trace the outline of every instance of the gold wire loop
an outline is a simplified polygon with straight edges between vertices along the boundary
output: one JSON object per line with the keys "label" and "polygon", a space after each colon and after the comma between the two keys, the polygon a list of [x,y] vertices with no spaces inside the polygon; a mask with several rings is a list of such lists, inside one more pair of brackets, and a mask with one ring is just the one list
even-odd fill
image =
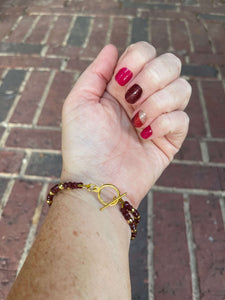
{"label": "gold wire loop", "polygon": [[[100,187],[92,183],[90,184],[81,186],[87,189],[89,191],[96,192],[98,197],[99,202],[104,206],[100,209],[101,211],[110,206],[113,206],[119,203],[119,202],[123,203],[124,202],[122,198],[122,197],[126,195],[128,193],[123,193],[121,196],[119,189],[115,186],[111,184],[104,184],[100,186]],[[110,202],[106,202],[102,199],[101,195],[101,191],[106,188],[111,188],[115,190],[117,194],[118,195],[114,196],[112,201]]]}

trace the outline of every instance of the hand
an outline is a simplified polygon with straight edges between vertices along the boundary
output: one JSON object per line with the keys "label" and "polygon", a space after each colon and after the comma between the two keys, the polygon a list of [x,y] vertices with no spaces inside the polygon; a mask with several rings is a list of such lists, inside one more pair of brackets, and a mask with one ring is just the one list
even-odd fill
{"label": "hand", "polygon": [[[165,54],[156,58],[155,48],[145,42],[139,42],[128,47],[119,60],[116,48],[112,45],[106,46],[94,61],[81,76],[68,96],[64,104],[62,118],[62,151],[63,161],[62,180],[81,181],[85,183],[94,183],[99,185],[109,183],[116,185],[122,193],[127,192],[129,201],[136,207],[170,162],[180,148],[188,130],[189,118],[183,111],[188,103],[191,93],[191,87],[186,80],[179,78],[181,67],[180,60],[172,54]],[[130,70],[133,75],[125,85],[124,77],[123,68]],[[131,93],[134,84],[137,84],[135,93]],[[137,102],[130,104],[125,99],[125,93],[128,101]],[[133,96],[139,92],[139,97]],[[131,95],[128,99],[127,95]]]}

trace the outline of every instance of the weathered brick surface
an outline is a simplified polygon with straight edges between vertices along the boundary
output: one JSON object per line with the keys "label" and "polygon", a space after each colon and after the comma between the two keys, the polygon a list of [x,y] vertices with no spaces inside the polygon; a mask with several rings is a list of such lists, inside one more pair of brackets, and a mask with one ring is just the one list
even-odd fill
{"label": "weathered brick surface", "polygon": [[50,131],[44,130],[15,128],[11,130],[11,131],[6,143],[6,146],[10,147],[21,148],[41,149],[60,150],[61,138],[61,131],[49,130]]}
{"label": "weathered brick surface", "polygon": [[155,284],[155,299],[162,300],[182,299],[187,300],[191,299],[191,275],[189,265],[189,259],[187,243],[185,233],[185,226],[182,196],[175,194],[154,193],[154,262]]}
{"label": "weathered brick surface", "polygon": [[33,153],[29,162],[26,172],[27,175],[31,175],[49,177],[59,178],[61,173],[62,166],[62,162],[61,155],[57,154],[41,153]]}
{"label": "weathered brick surface", "polygon": [[0,173],[19,173],[20,168],[22,161],[22,160],[24,157],[24,153],[22,152],[8,151],[0,150]]}
{"label": "weathered brick surface", "polygon": [[39,71],[33,71],[30,77],[27,82],[22,95],[15,109],[10,121],[14,123],[23,123],[28,124],[32,123],[33,119],[38,107],[41,98],[42,98],[44,90],[49,79],[50,74],[49,72]]}
{"label": "weathered brick surface", "polygon": [[[1,209],[9,197],[0,222],[0,231],[4,237],[0,244],[0,300],[4,299],[14,279],[32,221],[32,218],[42,186],[59,179],[62,163],[60,152],[60,142],[61,109],[65,98],[78,75],[87,67],[98,52],[107,43],[114,43],[121,54],[129,43],[141,40],[149,41],[156,47],[158,55],[170,51],[179,57],[183,63],[182,74],[189,79],[193,89],[192,98],[186,110],[190,117],[190,127],[187,138],[181,150],[175,157],[176,161],[164,172],[155,189],[165,188],[167,192],[161,193],[157,192],[153,193],[153,228],[149,228],[146,198],[140,208],[142,219],[137,240],[133,244],[130,254],[133,299],[148,299],[148,283],[151,283],[150,294],[154,288],[155,299],[192,299],[192,289],[200,290],[200,299],[224,299],[223,281],[224,277],[224,230],[222,217],[223,205],[218,205],[224,200],[225,180],[225,128],[224,124],[225,106],[224,84],[225,74],[224,36],[225,4],[222,0],[196,0],[129,0],[119,1],[97,0],[68,1],[62,0],[35,1],[31,0],[0,1],[0,205]],[[150,279],[148,272],[149,239],[150,233],[153,229],[153,252],[154,274]],[[184,218],[183,200],[190,198],[190,221],[186,210]],[[44,204],[37,230],[38,231],[48,211],[48,207]],[[192,253],[188,246],[188,242],[197,244]],[[196,271],[190,259],[192,254],[196,260]],[[186,234],[187,222],[192,222],[192,226]],[[189,235],[193,232],[193,242]],[[15,184],[11,192],[14,179]]]}
{"label": "weathered brick surface", "polygon": [[12,105],[20,87],[24,79],[26,71],[22,70],[9,70],[9,71],[5,77],[1,86],[0,87],[0,121],[4,121]]}
{"label": "weathered brick surface", "polygon": [[224,299],[225,295],[225,288],[224,284],[225,268],[224,270],[225,262],[225,248],[224,225],[219,207],[219,203],[218,199],[211,196],[206,197],[192,196],[191,199],[191,212],[194,238],[196,246],[196,253],[198,270],[200,275],[199,278],[200,283],[201,299],[205,300],[209,300],[213,299],[217,300]]}
{"label": "weathered brick surface", "polygon": [[68,94],[72,86],[73,80],[73,74],[61,72],[60,74],[60,72],[56,74],[49,93],[46,100],[45,104],[43,108],[41,116],[40,116],[38,124],[41,125],[55,126],[59,126],[61,122],[61,114],[62,106],[64,102],[64,100]]}
{"label": "weathered brick surface", "polygon": [[219,171],[217,167],[205,166],[191,165],[175,164],[171,164],[168,168],[163,174],[159,180],[157,184],[169,187],[176,187],[188,189],[189,188],[197,189],[220,190],[221,188],[221,181],[219,177]]}
{"label": "weathered brick surface", "polygon": [[15,279],[16,274],[19,261],[23,252],[24,247],[30,227],[35,208],[37,204],[37,199],[40,192],[41,187],[41,183],[35,183],[23,181],[17,181],[14,186],[3,213],[2,217],[0,221],[0,261],[3,268],[1,271],[0,284],[0,289],[3,295],[6,296],[12,283]]}

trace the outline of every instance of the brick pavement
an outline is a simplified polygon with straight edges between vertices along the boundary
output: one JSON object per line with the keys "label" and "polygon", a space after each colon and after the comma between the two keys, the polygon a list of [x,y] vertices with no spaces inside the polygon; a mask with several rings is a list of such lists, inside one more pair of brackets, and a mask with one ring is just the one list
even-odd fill
{"label": "brick pavement", "polygon": [[125,0],[121,1],[93,0],[50,0],[46,1],[22,0],[7,0],[0,3],[0,180],[0,300],[5,298],[27,254],[48,209],[44,201],[49,184],[58,180],[61,165],[60,144],[60,112],[64,98],[79,75],[104,45],[110,42],[115,44],[121,53],[128,44],[141,40],[147,40],[157,47],[159,54],[169,50],[180,57],[183,63],[182,75],[190,80],[193,88],[193,95],[187,110],[191,118],[189,134],[180,152],[141,204],[142,219],[139,236],[132,246],[130,253],[133,299],[168,300],[172,299],[215,300],[225,299],[225,153],[225,96],[225,36],[224,32],[225,12],[225,4],[223,0]]}

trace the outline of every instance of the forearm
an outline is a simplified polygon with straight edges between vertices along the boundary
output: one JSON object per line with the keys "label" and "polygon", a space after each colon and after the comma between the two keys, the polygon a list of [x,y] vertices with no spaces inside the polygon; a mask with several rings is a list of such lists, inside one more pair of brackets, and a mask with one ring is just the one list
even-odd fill
{"label": "forearm", "polygon": [[121,214],[118,206],[106,208],[103,212],[99,211],[100,204],[97,200],[95,195],[83,190],[77,190],[75,191],[65,191],[55,196],[54,202],[36,240],[20,273],[7,299],[7,300],[16,299],[63,299],[67,300],[72,299],[130,299],[130,285],[128,255],[130,239],[130,230],[128,225]]}

